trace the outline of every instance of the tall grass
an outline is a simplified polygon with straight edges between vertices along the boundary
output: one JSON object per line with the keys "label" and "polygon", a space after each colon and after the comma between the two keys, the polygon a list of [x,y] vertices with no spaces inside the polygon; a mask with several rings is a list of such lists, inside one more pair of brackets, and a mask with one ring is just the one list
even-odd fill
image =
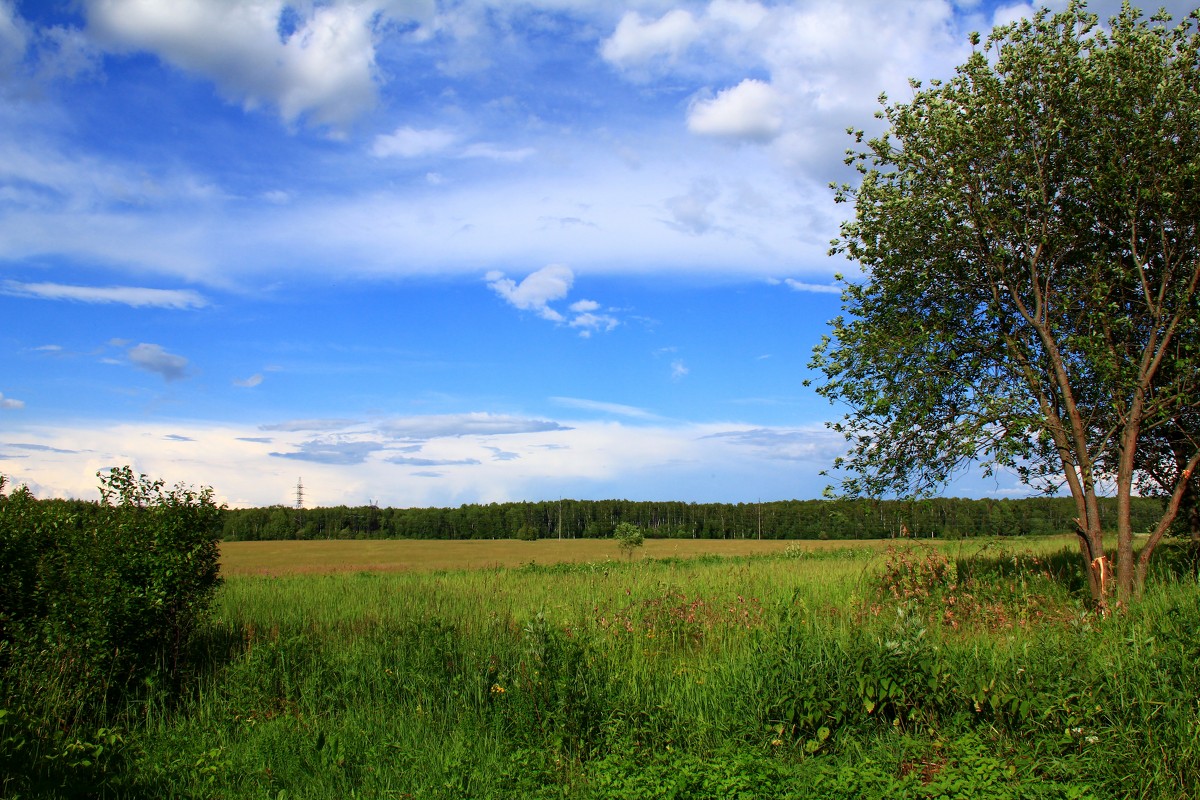
{"label": "tall grass", "polygon": [[1200,590],[1186,571],[1167,571],[1133,610],[1104,619],[1089,611],[1071,566],[1078,559],[1056,543],[1028,552],[952,544],[881,553],[865,549],[826,553],[794,550],[772,556],[573,564],[473,571],[229,578],[207,643],[209,671],[193,694],[177,705],[149,702],[125,710],[119,722],[134,744],[118,787],[127,795],[202,797],[970,797],[1188,797],[1200,794],[1200,707],[1195,688],[1200,677]]}

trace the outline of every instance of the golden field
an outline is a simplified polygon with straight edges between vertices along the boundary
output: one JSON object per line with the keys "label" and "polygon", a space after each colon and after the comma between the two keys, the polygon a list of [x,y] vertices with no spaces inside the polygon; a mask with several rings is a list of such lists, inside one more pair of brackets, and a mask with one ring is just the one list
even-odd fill
{"label": "golden field", "polygon": [[[615,541],[608,539],[545,539],[531,542],[507,539],[489,540],[306,540],[226,542],[221,545],[221,571],[226,575],[322,574],[365,571],[382,572],[504,568],[534,564],[581,563],[627,560]],[[635,559],[692,558],[705,555],[734,556],[766,555],[792,549],[821,550],[844,548],[884,548],[895,540],[801,541],[737,539],[650,539],[631,556]]]}

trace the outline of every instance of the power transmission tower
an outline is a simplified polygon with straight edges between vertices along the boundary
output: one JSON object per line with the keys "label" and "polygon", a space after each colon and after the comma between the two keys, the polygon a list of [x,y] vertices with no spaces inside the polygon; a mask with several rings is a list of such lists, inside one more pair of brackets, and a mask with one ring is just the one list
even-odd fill
{"label": "power transmission tower", "polygon": [[295,521],[296,531],[298,532],[302,529],[304,524],[303,516],[304,504],[303,506],[304,490],[302,479],[298,479],[295,491]]}

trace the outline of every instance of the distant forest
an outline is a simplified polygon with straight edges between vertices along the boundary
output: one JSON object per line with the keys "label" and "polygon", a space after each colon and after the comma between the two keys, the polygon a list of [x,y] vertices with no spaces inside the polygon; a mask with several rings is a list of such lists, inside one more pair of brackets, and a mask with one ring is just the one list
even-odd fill
{"label": "distant forest", "polygon": [[[1074,532],[1075,506],[1069,498],[1039,497],[1013,500],[939,498],[924,500],[817,500],[727,504],[609,500],[593,501],[564,500],[463,505],[457,508],[382,508],[375,506],[299,509],[282,506],[224,511],[224,538],[228,541],[295,539],[377,539],[608,538],[619,522],[632,522],[654,538],[870,539],[896,537],[905,532],[914,537],[954,538],[1059,534]],[[1132,516],[1135,531],[1144,531],[1156,524],[1163,510],[1162,499],[1134,498]],[[1115,498],[1101,502],[1105,520],[1115,516]]]}

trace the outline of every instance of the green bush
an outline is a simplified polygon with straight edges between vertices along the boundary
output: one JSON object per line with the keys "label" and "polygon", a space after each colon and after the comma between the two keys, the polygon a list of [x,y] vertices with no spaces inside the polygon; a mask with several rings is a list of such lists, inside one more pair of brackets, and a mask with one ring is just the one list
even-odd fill
{"label": "green bush", "polygon": [[[0,476],[0,697],[3,701],[0,732],[23,747],[22,765],[30,780],[46,780],[46,773],[63,773],[66,753],[87,752],[74,767],[103,772],[115,733],[106,728],[114,710],[135,696],[170,697],[194,669],[190,651],[219,584],[220,507],[214,502],[211,489],[166,488],[124,466],[101,476],[100,504],[38,500],[23,485],[5,496]],[[9,776],[1,776],[0,788],[15,789]]]}

